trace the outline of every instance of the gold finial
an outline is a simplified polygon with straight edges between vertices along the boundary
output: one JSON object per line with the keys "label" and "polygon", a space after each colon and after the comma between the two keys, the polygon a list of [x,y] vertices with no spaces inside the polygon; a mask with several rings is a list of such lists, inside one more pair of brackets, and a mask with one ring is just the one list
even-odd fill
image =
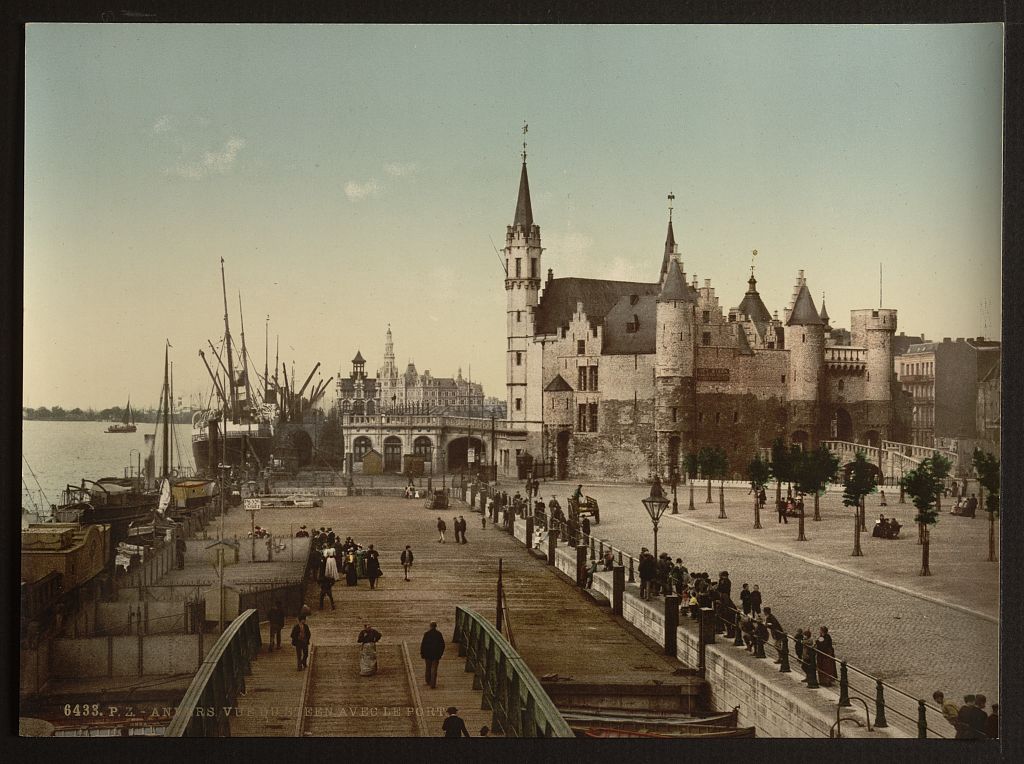
{"label": "gold finial", "polygon": [[669,204],[668,208],[669,212],[669,222],[673,221],[672,220],[673,204],[675,197],[673,192],[670,192],[667,197]]}
{"label": "gold finial", "polygon": [[755,277],[754,276],[754,267],[755,259],[758,253],[757,249],[752,249],[751,268],[751,278]]}
{"label": "gold finial", "polygon": [[528,131],[528,123],[524,120],[522,131],[524,137],[523,144],[522,158],[524,163],[526,162],[527,154],[526,150],[527,144],[525,138]]}

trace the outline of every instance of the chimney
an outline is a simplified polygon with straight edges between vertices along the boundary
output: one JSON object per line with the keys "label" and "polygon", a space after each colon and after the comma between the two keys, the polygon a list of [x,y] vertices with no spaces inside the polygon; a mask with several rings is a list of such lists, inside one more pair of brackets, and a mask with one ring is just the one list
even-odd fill
{"label": "chimney", "polygon": [[547,281],[550,282],[553,278],[553,269],[549,268],[547,272]]}

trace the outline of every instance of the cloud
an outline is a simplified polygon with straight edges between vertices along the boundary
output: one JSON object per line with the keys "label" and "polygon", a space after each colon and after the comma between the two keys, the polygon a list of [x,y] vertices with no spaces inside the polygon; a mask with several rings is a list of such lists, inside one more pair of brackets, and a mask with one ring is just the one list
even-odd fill
{"label": "cloud", "polygon": [[168,114],[164,114],[157,119],[152,126],[152,132],[157,133],[161,133],[169,131],[173,129],[173,118]]}
{"label": "cloud", "polygon": [[240,152],[246,145],[246,139],[235,136],[229,139],[219,151],[204,151],[200,159],[187,162],[180,162],[173,168],[166,171],[190,179],[200,179],[211,174],[223,174],[229,171],[234,165]]}
{"label": "cloud", "polygon": [[350,181],[345,184],[344,191],[349,200],[354,201],[358,201],[371,196],[377,196],[382,189],[375,179],[371,179],[363,184],[356,181]]}
{"label": "cloud", "polygon": [[414,175],[417,170],[417,163],[402,163],[393,162],[383,164],[384,171],[389,175],[397,177],[405,177]]}

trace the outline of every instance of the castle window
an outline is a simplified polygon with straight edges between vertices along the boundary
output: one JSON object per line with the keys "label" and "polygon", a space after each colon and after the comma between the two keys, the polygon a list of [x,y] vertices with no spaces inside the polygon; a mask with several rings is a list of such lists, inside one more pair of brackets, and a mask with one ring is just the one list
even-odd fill
{"label": "castle window", "polygon": [[589,366],[589,386],[592,391],[598,391],[598,366]]}
{"label": "castle window", "polygon": [[521,411],[522,409],[522,399],[520,398],[516,398],[515,401],[515,410],[517,411]]}
{"label": "castle window", "polygon": [[597,403],[589,403],[589,431],[594,432],[598,432],[598,407]]}
{"label": "castle window", "polygon": [[735,322],[736,318],[735,314],[731,314],[730,312],[729,318],[729,322]]}
{"label": "castle window", "polygon": [[784,374],[782,375],[781,376],[781,382],[784,383],[786,382],[786,375]]}
{"label": "castle window", "polygon": [[633,294],[629,296],[629,303],[632,307],[633,306],[637,304],[639,300],[639,295]]}
{"label": "castle window", "polygon": [[710,311],[706,310],[702,312],[702,322],[706,324],[710,323]]}
{"label": "castle window", "polygon": [[734,411],[733,422],[736,423],[739,421],[739,415],[738,411]]}
{"label": "castle window", "polygon": [[581,432],[586,432],[587,430],[586,426],[587,422],[587,408],[586,404],[578,404],[578,415],[577,430]]}
{"label": "castle window", "polygon": [[521,258],[515,258],[515,274],[517,278],[521,277]]}
{"label": "castle window", "polygon": [[516,311],[516,320],[517,322],[521,322],[521,311]]}
{"label": "castle window", "polygon": [[841,393],[844,389],[844,380],[840,379],[838,382],[838,389]]}
{"label": "castle window", "polygon": [[775,343],[773,342],[768,342],[767,344],[767,348],[770,349],[774,349],[775,347]]}
{"label": "castle window", "polygon": [[586,347],[585,340],[577,340],[577,355],[584,355],[586,351]]}
{"label": "castle window", "polygon": [[531,278],[538,279],[538,262],[536,258],[531,258]]}
{"label": "castle window", "polygon": [[672,417],[672,422],[674,423],[678,421],[678,411],[677,407],[672,407],[671,411]]}
{"label": "castle window", "polygon": [[587,391],[587,367],[582,367],[578,367],[578,391]]}
{"label": "castle window", "polygon": [[633,321],[626,324],[626,333],[636,333],[639,328],[639,320],[638,315],[634,314]]}
{"label": "castle window", "polygon": [[806,334],[804,333],[802,333],[802,342],[806,343]]}
{"label": "castle window", "polygon": [[702,345],[707,346],[711,345],[711,332],[702,332]]}
{"label": "castle window", "polygon": [[721,420],[721,416],[720,412],[716,412],[715,415],[715,422],[716,424],[720,424]]}
{"label": "castle window", "polygon": [[516,362],[517,367],[522,365],[522,352],[517,351],[515,354]]}
{"label": "castle window", "polygon": [[703,421],[703,412],[699,412],[697,417],[698,423],[702,423]]}

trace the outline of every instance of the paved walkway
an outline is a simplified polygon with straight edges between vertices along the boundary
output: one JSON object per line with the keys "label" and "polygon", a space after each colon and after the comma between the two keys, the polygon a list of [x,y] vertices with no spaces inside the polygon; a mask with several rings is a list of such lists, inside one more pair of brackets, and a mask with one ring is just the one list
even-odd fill
{"label": "paved walkway", "polygon": [[[659,550],[682,558],[690,570],[706,570],[714,576],[722,569],[729,570],[736,594],[742,583],[759,584],[765,599],[790,634],[800,625],[817,632],[818,624],[829,625],[840,658],[918,697],[928,699],[936,688],[955,700],[968,693],[984,692],[991,702],[998,702],[998,624],[990,619],[998,613],[998,564],[987,562],[987,518],[968,519],[944,515],[931,534],[931,577],[918,577],[921,547],[917,545],[911,506],[892,503],[881,511],[897,517],[911,533],[893,542],[862,535],[863,558],[851,558],[853,525],[837,493],[826,496],[821,505],[822,521],[805,520],[806,542],[796,542],[797,523],[779,524],[775,514],[763,513],[761,530],[753,530],[753,509],[745,489],[726,489],[726,520],[718,520],[717,487],[713,492],[714,503],[706,505],[706,484],[697,486],[694,512],[688,511],[689,489],[679,492],[679,516],[665,515],[659,531]],[[653,545],[651,522],[639,500],[647,493],[647,486],[607,486],[585,489],[600,502],[602,523],[592,527],[593,533],[629,551]],[[555,493],[563,503],[576,485],[549,482],[541,487],[545,498]],[[878,515],[877,497],[868,497],[868,519]],[[943,605],[942,601],[976,610],[978,614]],[[870,581],[874,579],[905,588],[904,592]],[[845,575],[820,562],[858,575]]]}
{"label": "paved walkway", "polygon": [[[677,663],[658,653],[604,609],[596,608],[579,590],[561,580],[555,570],[532,556],[512,537],[490,526],[481,530],[481,517],[458,504],[443,515],[450,529],[455,513],[467,516],[469,544],[455,545],[450,532],[446,544],[437,543],[436,513],[425,510],[423,501],[381,497],[326,497],[323,507],[263,515],[261,524],[277,533],[277,524],[305,523],[311,527],[328,526],[366,546],[378,548],[385,575],[372,592],[364,579],[354,588],[338,582],[333,591],[337,609],[318,610],[318,586],[309,587],[307,599],[313,610],[309,623],[316,652],[308,688],[289,678],[305,676],[294,667],[294,651],[289,647],[269,658],[261,654],[247,683],[249,692],[239,705],[297,707],[304,692],[306,706],[321,709],[322,716],[303,725],[304,735],[439,735],[445,707],[455,704],[473,736],[491,720],[490,711],[480,710],[481,697],[450,642],[440,665],[437,690],[425,686],[419,641],[433,619],[448,642],[452,638],[456,605],[466,605],[494,621],[498,558],[503,558],[504,584],[517,648],[536,676],[552,673],[578,678],[615,674],[629,681],[670,681]],[[379,646],[380,674],[370,678],[359,677],[355,660],[356,636],[366,622],[384,634]],[[417,556],[409,582],[404,581],[398,556],[407,542]],[[238,734],[293,734],[279,719],[280,728],[240,726]],[[421,708],[425,731],[417,732],[404,708]],[[227,532],[234,533],[233,524],[250,523],[247,515],[226,518]],[[268,693],[259,689],[265,681],[278,688]],[[293,624],[293,619],[286,624],[284,642]],[[581,637],[588,637],[585,650],[580,649]],[[273,680],[263,669],[272,665]],[[407,646],[408,663],[403,656],[402,644]]]}

